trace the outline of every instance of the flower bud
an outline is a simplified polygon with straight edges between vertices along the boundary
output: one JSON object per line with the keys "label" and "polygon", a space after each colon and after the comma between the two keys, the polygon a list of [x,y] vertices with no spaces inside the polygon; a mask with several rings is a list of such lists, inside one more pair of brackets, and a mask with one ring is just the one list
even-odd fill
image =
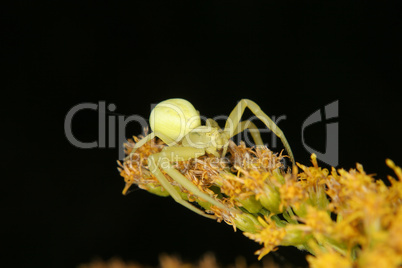
{"label": "flower bud", "polygon": [[155,187],[153,184],[149,183],[146,188],[147,191],[153,194],[164,197],[170,196],[169,195],[168,191],[165,190],[160,186]]}
{"label": "flower bud", "polygon": [[298,247],[303,245],[304,244],[305,244],[308,239],[312,238],[312,234],[308,234],[296,225],[288,225],[284,228],[286,229],[286,234],[281,243],[282,246],[294,246]]}
{"label": "flower bud", "polygon": [[278,214],[282,212],[280,206],[281,202],[280,195],[279,191],[273,186],[267,186],[264,195],[259,196],[259,201],[261,202],[262,206],[274,214]]}
{"label": "flower bud", "polygon": [[259,222],[256,217],[250,214],[244,213],[237,213],[234,219],[234,220],[236,227],[237,228],[245,232],[254,233],[256,233],[262,226]]}
{"label": "flower bud", "polygon": [[244,208],[249,212],[253,214],[255,214],[259,212],[262,208],[262,207],[261,203],[256,200],[255,197],[256,196],[249,196],[249,197],[242,199],[239,198],[237,199],[236,200],[241,203]]}

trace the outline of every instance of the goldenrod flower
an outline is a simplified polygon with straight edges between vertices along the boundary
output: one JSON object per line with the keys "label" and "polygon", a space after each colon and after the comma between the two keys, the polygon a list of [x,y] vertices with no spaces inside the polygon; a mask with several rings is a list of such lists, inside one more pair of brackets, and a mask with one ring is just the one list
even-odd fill
{"label": "goldenrod flower", "polygon": [[385,247],[376,247],[370,250],[364,250],[359,257],[358,262],[358,267],[370,268],[387,267],[400,267],[402,260],[402,255],[396,252],[393,248]]}
{"label": "goldenrod flower", "polygon": [[[337,252],[335,251],[331,251],[329,252],[325,252],[317,254],[317,256],[307,256],[307,259],[309,263],[311,268],[350,268],[354,267],[353,262],[350,258],[343,256]],[[377,266],[377,268],[380,267],[387,267],[385,266]]]}
{"label": "goldenrod flower", "polygon": [[[388,177],[391,186],[365,173],[362,165],[357,164],[356,169],[346,170],[333,168],[330,170],[319,167],[315,154],[311,156],[312,166],[297,164],[299,168],[285,170],[281,163],[282,155],[275,154],[265,147],[261,148],[248,148],[242,143],[238,146],[230,142],[229,150],[230,156],[227,162],[214,155],[206,155],[192,160],[175,162],[171,165],[204,193],[212,197],[224,206],[213,205],[199,198],[163,173],[168,181],[180,194],[184,200],[195,202],[208,213],[214,215],[218,222],[224,222],[243,231],[246,236],[264,246],[257,253],[260,259],[270,252],[276,250],[279,245],[292,246],[307,250],[316,256],[307,257],[311,267],[400,267],[402,263],[402,169],[389,160],[385,163],[394,170],[396,177]],[[126,184],[123,193],[133,184],[152,193],[163,196],[169,195],[147,168],[147,160],[150,155],[161,151],[165,144],[161,141],[149,141],[135,152],[131,158],[119,164],[118,169]],[[126,153],[131,151],[129,145]]]}
{"label": "goldenrod flower", "polygon": [[260,222],[261,226],[260,230],[256,233],[245,232],[244,235],[257,242],[264,245],[264,247],[255,253],[259,255],[258,258],[259,260],[264,256],[270,252],[275,251],[282,241],[286,234],[285,229],[277,226],[275,222],[268,217],[263,218],[259,217],[258,220]]}

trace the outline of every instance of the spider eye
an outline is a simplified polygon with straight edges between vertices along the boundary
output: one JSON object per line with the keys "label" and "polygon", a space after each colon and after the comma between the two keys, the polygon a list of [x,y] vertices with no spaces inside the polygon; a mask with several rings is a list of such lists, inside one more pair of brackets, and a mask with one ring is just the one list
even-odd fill
{"label": "spider eye", "polygon": [[[160,133],[162,140],[165,135],[172,140],[178,142],[188,133],[193,129],[201,125],[200,117],[198,112],[191,103],[186,100],[182,99],[169,99],[159,103],[152,111],[150,117],[150,125],[152,130],[156,133]],[[171,141],[164,141],[165,143],[169,143]]]}

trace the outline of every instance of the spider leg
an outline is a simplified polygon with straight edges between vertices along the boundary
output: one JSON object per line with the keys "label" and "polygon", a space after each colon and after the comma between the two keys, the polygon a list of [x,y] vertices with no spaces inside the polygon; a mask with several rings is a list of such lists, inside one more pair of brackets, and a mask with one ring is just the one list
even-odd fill
{"label": "spider leg", "polygon": [[185,161],[205,154],[204,149],[199,149],[191,147],[167,147],[162,152],[151,155],[148,159],[149,170],[153,173],[161,184],[178,203],[199,214],[206,217],[215,219],[215,217],[207,214],[202,210],[197,208],[182,198],[176,190],[168,181],[159,168],[163,169],[171,178],[196,196],[220,208],[227,210],[228,208],[202,191],[171,165],[171,162],[176,161]]}
{"label": "spider leg", "polygon": [[133,154],[134,154],[136,150],[155,137],[155,133],[153,132],[143,138],[132,147],[132,151],[130,153],[125,159],[125,160],[130,159]]}
{"label": "spider leg", "polygon": [[215,219],[215,217],[207,214],[200,209],[197,208],[189,203],[190,202],[185,201],[169,182],[157,166],[156,162],[155,161],[154,156],[158,157],[156,153],[148,158],[148,164],[150,169],[152,169],[152,172],[161,184],[164,189],[168,192],[175,201],[196,213],[200,215],[204,216],[208,218]]}
{"label": "spider leg", "polygon": [[[248,120],[239,123],[239,125],[235,132],[234,132],[232,136],[234,136],[242,132],[246,129],[249,129],[253,139],[256,146],[262,146],[264,145],[261,138],[260,133],[258,129],[255,125],[255,124]],[[216,121],[210,118],[209,117],[206,121],[207,126],[216,128],[221,129]],[[227,144],[223,149],[222,156],[226,155],[227,149]]]}
{"label": "spider leg", "polygon": [[231,137],[241,129],[241,123],[239,123],[242,116],[246,107],[248,107],[251,111],[253,113],[277,136],[280,138],[285,148],[288,153],[293,165],[295,164],[293,154],[285,136],[280,128],[271,120],[269,116],[264,113],[256,103],[250,100],[246,99],[242,99],[235,107],[229,116],[228,120],[226,122],[224,131],[228,133],[230,137]]}
{"label": "spider leg", "polygon": [[[262,146],[264,145],[260,135],[260,133],[258,129],[255,124],[248,120],[247,120],[240,122],[238,126],[235,130],[232,136],[234,136],[244,131],[245,129],[249,129],[254,142],[257,147]],[[227,150],[228,146],[225,146],[223,149],[222,156],[226,155]]]}
{"label": "spider leg", "polygon": [[242,132],[246,129],[250,129],[250,133],[254,141],[256,146],[262,146],[264,145],[260,135],[260,133],[258,129],[255,124],[248,120],[246,120],[239,123],[238,127],[233,134],[233,136],[234,136]]}
{"label": "spider leg", "polygon": [[156,134],[154,131],[143,138],[132,147],[132,151],[130,153],[125,159],[126,160],[131,158],[131,157],[135,152],[135,151],[149,141],[156,137],[158,137],[168,145],[173,145],[177,143],[177,142],[168,137],[169,136],[164,135],[161,133]]}

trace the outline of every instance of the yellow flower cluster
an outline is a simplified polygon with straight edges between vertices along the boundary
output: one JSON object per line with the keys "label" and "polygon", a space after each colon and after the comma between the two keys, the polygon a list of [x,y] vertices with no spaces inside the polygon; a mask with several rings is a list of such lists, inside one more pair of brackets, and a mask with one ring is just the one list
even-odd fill
{"label": "yellow flower cluster", "polygon": [[[294,246],[300,249],[309,251],[312,255],[307,257],[311,267],[400,267],[402,263],[402,170],[389,160],[385,163],[395,171],[396,178],[388,177],[389,187],[385,182],[365,173],[363,167],[359,164],[353,170],[334,169],[330,170],[319,167],[316,156],[312,154],[312,166],[305,166],[300,164],[296,167],[285,169],[282,161],[284,156],[276,154],[266,148],[247,148],[244,144],[236,145],[231,142],[229,146],[229,157],[224,161],[211,155],[206,155],[196,159],[173,163],[175,168],[201,190],[225,205],[226,210],[205,202],[178,184],[166,174],[167,179],[181,194],[185,200],[196,203],[220,222],[223,221],[243,231],[246,236],[264,246],[257,252],[259,259],[280,246]],[[147,156],[161,151],[165,145],[159,141],[151,141],[136,151],[135,157],[119,164],[119,171],[126,183],[124,194],[133,183],[152,193],[164,196],[169,195],[147,169]]]}

